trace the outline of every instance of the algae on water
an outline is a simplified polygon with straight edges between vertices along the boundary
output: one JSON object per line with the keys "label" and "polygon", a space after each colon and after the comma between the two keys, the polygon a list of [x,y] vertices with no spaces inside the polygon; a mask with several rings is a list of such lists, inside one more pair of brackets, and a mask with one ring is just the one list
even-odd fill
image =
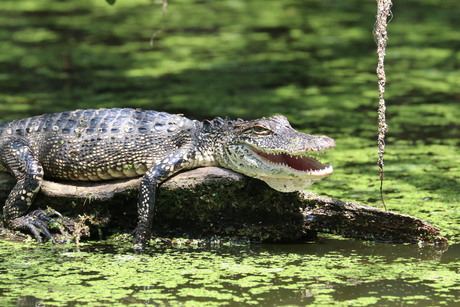
{"label": "algae on water", "polygon": [[[104,1],[16,1],[1,0],[0,9],[0,121],[48,112],[91,107],[139,107],[179,113],[198,119],[220,116],[255,118],[281,113],[303,132],[329,135],[337,141],[337,147],[330,157],[336,171],[331,177],[312,186],[313,192],[340,199],[378,205],[378,180],[375,162],[375,44],[371,35],[375,17],[375,2],[351,1],[171,1],[165,17],[161,7],[149,0],[119,1],[112,7]],[[386,57],[387,89],[387,120],[392,129],[387,135],[385,165],[387,208],[391,210],[416,216],[441,228],[452,244],[446,252],[409,246],[325,240],[320,244],[293,246],[258,246],[233,250],[194,250],[168,249],[136,256],[125,250],[106,251],[103,247],[77,251],[22,245],[0,240],[0,305],[68,305],[75,304],[102,305],[191,304],[253,304],[267,302],[295,305],[440,305],[458,305],[460,221],[458,185],[460,177],[459,160],[459,49],[457,1],[408,0],[395,4],[389,28],[391,35]],[[152,45],[149,38],[161,28]]]}
{"label": "algae on water", "polygon": [[[13,305],[19,298],[33,297],[41,304],[53,306],[75,302],[94,305],[186,304],[191,305],[201,302],[207,305],[267,304],[276,300],[296,305],[312,304],[320,306],[328,303],[355,305],[409,303],[430,304],[452,304],[460,302],[456,292],[460,284],[458,269],[459,261],[440,261],[437,257],[443,253],[435,249],[420,249],[415,245],[368,244],[350,241],[326,240],[323,245],[270,245],[211,248],[150,248],[143,254],[134,254],[127,249],[101,245],[88,246],[78,250],[50,247],[37,247],[0,241],[0,253],[2,257],[0,264],[0,305]],[[458,256],[458,244],[455,248]]]}

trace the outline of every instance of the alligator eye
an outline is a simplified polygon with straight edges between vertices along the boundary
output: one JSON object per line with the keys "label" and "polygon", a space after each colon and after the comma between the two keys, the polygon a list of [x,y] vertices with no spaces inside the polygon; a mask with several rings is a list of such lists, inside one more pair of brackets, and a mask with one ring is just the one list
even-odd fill
{"label": "alligator eye", "polygon": [[259,135],[268,135],[273,133],[270,129],[266,128],[267,127],[256,125],[258,126],[254,126],[251,128],[252,132],[253,132]]}

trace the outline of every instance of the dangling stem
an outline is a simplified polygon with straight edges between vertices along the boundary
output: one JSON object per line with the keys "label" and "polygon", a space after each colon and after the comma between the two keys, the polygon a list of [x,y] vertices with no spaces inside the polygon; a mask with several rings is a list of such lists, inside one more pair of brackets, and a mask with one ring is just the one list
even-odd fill
{"label": "dangling stem", "polygon": [[391,10],[392,4],[391,0],[377,0],[377,9],[376,22],[374,30],[374,34],[376,38],[378,59],[377,69],[378,83],[379,99],[378,118],[379,122],[378,129],[378,159],[377,163],[379,168],[380,182],[380,194],[382,203],[386,211],[386,206],[384,201],[383,190],[384,171],[383,169],[384,163],[383,159],[385,146],[385,134],[388,130],[388,125],[386,124],[385,113],[386,109],[384,97],[386,78],[384,66],[385,51],[388,37],[387,34],[387,26],[389,17],[391,17]]}

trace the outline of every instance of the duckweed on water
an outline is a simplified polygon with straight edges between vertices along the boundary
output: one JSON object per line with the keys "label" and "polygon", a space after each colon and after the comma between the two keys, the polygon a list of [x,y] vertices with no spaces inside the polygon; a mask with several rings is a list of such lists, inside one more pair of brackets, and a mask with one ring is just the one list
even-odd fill
{"label": "duckweed on water", "polygon": [[[371,35],[375,13],[375,2],[351,1],[170,1],[167,15],[151,0],[120,0],[110,7],[105,1],[1,0],[0,8],[0,121],[53,111],[94,107],[139,107],[185,114],[194,118],[221,116],[252,118],[280,113],[286,115],[295,127],[306,132],[327,134],[336,140],[338,146],[328,159],[333,162],[335,172],[331,177],[312,186],[314,192],[340,199],[378,205],[378,176],[376,164],[376,103],[377,97],[375,44]],[[264,303],[268,305],[366,306],[381,305],[455,306],[459,304],[460,277],[459,143],[459,47],[457,1],[408,0],[394,4],[386,59],[388,123],[384,186],[388,209],[413,215],[439,226],[452,245],[445,251],[408,245],[374,244],[343,240],[326,240],[314,245],[286,245],[183,249],[159,247],[138,255],[122,247],[89,245],[78,250],[22,244],[0,240],[0,306],[125,305],[247,305]],[[148,43],[155,32],[153,47]]]}
{"label": "duckweed on water", "polygon": [[457,255],[456,260],[438,259],[443,253],[435,249],[421,250],[412,245],[364,244],[360,242],[335,240],[327,240],[326,245],[311,245],[261,246],[208,249],[176,248],[150,249],[144,254],[135,254],[127,250],[117,250],[115,246],[88,246],[80,251],[49,247],[39,247],[0,240],[0,304],[4,306],[13,305],[22,298],[33,298],[37,301],[48,306],[76,303],[94,305],[136,305],[175,304],[192,305],[199,303],[209,306],[222,305],[267,303],[272,304],[310,304],[319,305],[330,304],[364,306],[375,304],[411,303],[430,304],[449,304],[460,303],[457,293],[460,288],[459,260],[458,255],[460,246],[451,247]]}

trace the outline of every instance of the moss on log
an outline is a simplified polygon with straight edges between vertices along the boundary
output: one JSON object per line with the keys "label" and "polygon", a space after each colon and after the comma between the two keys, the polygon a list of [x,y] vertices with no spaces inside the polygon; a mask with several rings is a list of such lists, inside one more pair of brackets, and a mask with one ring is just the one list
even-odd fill
{"label": "moss on log", "polygon": [[[159,191],[154,227],[154,235],[175,236],[185,234],[201,237],[208,236],[243,237],[247,239],[266,242],[295,241],[315,238],[317,232],[335,233],[347,237],[378,241],[442,243],[446,242],[437,228],[417,218],[350,202],[346,202],[316,195],[308,192],[282,193],[269,188],[265,183],[222,168],[214,167],[207,167],[180,173],[163,183]],[[137,219],[136,206],[139,178],[98,182],[59,182],[45,181],[33,207],[42,208],[51,207],[66,216],[74,218],[83,215],[100,236],[121,232],[131,232],[135,227]],[[15,181],[12,177],[4,173],[0,173],[0,202],[4,202]]]}

